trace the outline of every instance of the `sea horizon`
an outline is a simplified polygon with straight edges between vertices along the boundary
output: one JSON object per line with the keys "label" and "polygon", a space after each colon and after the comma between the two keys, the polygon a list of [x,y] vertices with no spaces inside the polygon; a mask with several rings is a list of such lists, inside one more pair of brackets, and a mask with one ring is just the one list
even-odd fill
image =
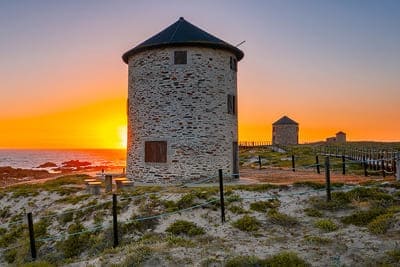
{"label": "sea horizon", "polygon": [[14,168],[33,169],[47,162],[55,163],[57,166],[61,166],[63,162],[74,160],[85,161],[90,162],[92,166],[125,166],[126,156],[126,149],[99,148],[97,149],[90,148],[90,149],[26,149],[0,149],[0,167],[4,167],[9,166]]}

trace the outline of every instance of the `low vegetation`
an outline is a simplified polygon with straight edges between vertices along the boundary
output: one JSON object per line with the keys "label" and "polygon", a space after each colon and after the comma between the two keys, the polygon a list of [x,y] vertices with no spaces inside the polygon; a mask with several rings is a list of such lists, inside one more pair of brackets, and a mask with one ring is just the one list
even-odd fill
{"label": "low vegetation", "polygon": [[269,219],[272,223],[287,227],[296,225],[299,223],[297,219],[296,218],[280,212],[276,209],[270,209],[267,214]]}
{"label": "low vegetation", "polygon": [[[347,256],[341,258],[349,261],[348,253],[357,241],[350,235],[346,237],[351,241],[345,244],[338,241],[349,229],[337,230],[350,224],[355,226],[350,229],[358,233],[354,236],[374,234],[377,242],[391,244],[399,229],[397,221],[400,215],[399,189],[389,183],[384,186],[366,188],[356,187],[348,191],[332,192],[332,201],[327,202],[325,197],[312,197],[308,200],[297,193],[303,191],[314,192],[305,188],[297,188],[292,196],[289,187],[264,184],[226,186],[225,191],[226,224],[221,224],[220,217],[219,188],[215,186],[194,188],[172,187],[136,187],[133,191],[121,193],[118,197],[118,216],[119,246],[113,249],[112,206],[111,196],[107,194],[94,197],[85,193],[82,181],[86,176],[68,176],[51,183],[25,188],[16,187],[17,199],[10,188],[2,192],[3,204],[0,208],[0,249],[8,249],[1,254],[0,265],[23,266],[58,266],[78,264],[88,266],[94,262],[107,266],[155,266],[163,264],[169,266],[193,265],[214,266],[311,266],[298,255],[316,265],[315,258],[338,249]],[[371,253],[369,258],[360,253],[356,254],[360,265],[369,266],[398,265],[400,252],[394,248],[385,253],[390,246],[386,245]],[[35,236],[37,240],[38,261],[30,264],[29,238],[25,220],[26,214],[18,201],[25,201],[24,207],[33,211]],[[250,251],[279,251],[283,246],[287,248],[301,248],[301,254],[283,252],[264,258],[252,256]],[[180,211],[216,198],[214,203],[194,210]],[[305,182],[294,186],[323,189],[320,184]],[[271,193],[271,189],[285,190],[284,197]],[[334,260],[321,258],[322,266],[333,264]],[[246,256],[233,256],[244,249],[250,253]],[[273,246],[273,250],[263,250],[266,246]],[[350,266],[355,261],[341,263]],[[40,201],[44,201],[45,208],[41,207]],[[266,199],[272,195],[277,199]],[[55,199],[50,205],[48,199]],[[342,251],[345,246],[350,248]],[[376,256],[381,253],[381,258]]]}
{"label": "low vegetation", "polygon": [[350,215],[342,218],[341,221],[346,224],[352,224],[358,226],[366,226],[376,218],[381,215],[385,214],[386,213],[386,209],[380,208],[370,208],[372,209],[365,210],[361,210],[357,211]]}
{"label": "low vegetation", "polygon": [[291,267],[302,267],[311,266],[311,265],[298,256],[295,252],[281,252],[265,259],[261,259],[255,256],[238,256],[228,259],[225,266],[228,267],[236,267],[240,266],[249,267],[276,267],[280,266]]}
{"label": "low vegetation", "polygon": [[369,222],[367,226],[369,231],[374,234],[385,234],[390,227],[391,225],[394,221],[393,214],[389,213],[387,214],[383,214],[378,216],[370,222]]}
{"label": "low vegetation", "polygon": [[314,208],[308,208],[304,209],[304,211],[307,216],[314,217],[322,217],[323,215],[324,214],[320,211]]}
{"label": "low vegetation", "polygon": [[232,223],[232,225],[242,231],[251,232],[257,231],[260,227],[261,226],[261,222],[254,217],[248,215],[244,215],[243,217],[239,219]]}
{"label": "low vegetation", "polygon": [[201,235],[205,233],[204,229],[196,225],[195,223],[187,221],[181,220],[177,220],[169,226],[166,230],[166,232],[176,235],[181,235],[194,236]]}
{"label": "low vegetation", "polygon": [[280,205],[280,201],[277,199],[270,199],[266,201],[257,201],[250,204],[250,209],[256,211],[261,212],[265,212],[269,209],[275,209],[279,207]]}
{"label": "low vegetation", "polygon": [[330,238],[318,236],[308,235],[304,237],[305,242],[314,244],[319,245],[323,245],[330,244],[334,241]]}
{"label": "low vegetation", "polygon": [[319,228],[320,229],[325,232],[330,232],[334,231],[338,229],[338,225],[335,224],[332,220],[328,219],[320,219],[314,223],[315,227]]}

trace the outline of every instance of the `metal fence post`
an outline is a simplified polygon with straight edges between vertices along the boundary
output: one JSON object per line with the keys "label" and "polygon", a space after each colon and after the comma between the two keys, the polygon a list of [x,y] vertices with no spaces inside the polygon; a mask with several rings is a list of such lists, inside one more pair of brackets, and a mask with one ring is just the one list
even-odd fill
{"label": "metal fence post", "polygon": [[225,211],[224,200],[223,183],[223,174],[222,169],[219,169],[219,179],[220,195],[221,213],[221,222],[224,223],[225,221]]}
{"label": "metal fence post", "polygon": [[295,157],[296,156],[292,155],[292,171],[295,172]]}
{"label": "metal fence post", "polygon": [[342,174],[345,175],[346,173],[346,166],[345,159],[345,155],[342,155]]}
{"label": "metal fence post", "polygon": [[363,159],[364,174],[366,178],[368,175],[367,169],[368,167],[366,160],[366,158],[364,155],[362,159]]}
{"label": "metal fence post", "polygon": [[320,174],[320,170],[319,159],[318,155],[316,155],[316,165],[317,173]]}
{"label": "metal fence post", "polygon": [[331,193],[330,176],[330,165],[329,156],[327,157],[325,157],[325,169],[326,181],[326,185],[327,201],[331,201]]}
{"label": "metal fence post", "polygon": [[112,208],[113,220],[113,246],[114,248],[118,246],[119,242],[118,237],[118,233],[117,216],[117,195],[115,194],[113,194],[113,204]]}
{"label": "metal fence post", "polygon": [[396,162],[396,180],[399,181],[400,181],[400,152],[397,153]]}
{"label": "metal fence post", "polygon": [[34,261],[37,257],[35,241],[34,232],[33,221],[32,217],[32,213],[30,211],[27,215],[28,223],[29,234],[30,242],[30,247],[32,259],[34,259]]}

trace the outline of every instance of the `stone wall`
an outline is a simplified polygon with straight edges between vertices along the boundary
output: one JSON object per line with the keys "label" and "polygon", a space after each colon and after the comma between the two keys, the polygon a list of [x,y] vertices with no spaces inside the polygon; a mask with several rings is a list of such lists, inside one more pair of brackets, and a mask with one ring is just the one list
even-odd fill
{"label": "stone wall", "polygon": [[[209,177],[217,176],[218,169],[223,169],[225,174],[231,175],[233,166],[233,142],[237,142],[237,115],[227,114],[227,94],[237,95],[237,85],[236,72],[230,69],[230,57],[235,57],[232,53],[219,49],[195,47],[180,47],[178,48],[162,48],[141,52],[129,58],[128,122],[127,177],[137,181],[155,183],[175,183],[191,181]],[[144,158],[144,151],[145,141],[167,141],[167,163],[145,163]],[[179,65],[174,65],[174,51],[187,51],[187,64]]]}
{"label": "stone wall", "polygon": [[283,124],[279,125],[273,125],[273,144],[275,145],[279,144],[284,145],[293,145],[298,144],[298,125],[292,124]]}

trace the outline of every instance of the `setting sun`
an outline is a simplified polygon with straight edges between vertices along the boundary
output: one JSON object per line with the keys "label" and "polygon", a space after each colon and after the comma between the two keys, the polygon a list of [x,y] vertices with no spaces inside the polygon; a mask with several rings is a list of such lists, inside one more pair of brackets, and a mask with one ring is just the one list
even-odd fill
{"label": "setting sun", "polygon": [[120,145],[119,149],[120,148],[126,149],[127,147],[127,126],[126,125],[118,127],[118,131],[120,140]]}

